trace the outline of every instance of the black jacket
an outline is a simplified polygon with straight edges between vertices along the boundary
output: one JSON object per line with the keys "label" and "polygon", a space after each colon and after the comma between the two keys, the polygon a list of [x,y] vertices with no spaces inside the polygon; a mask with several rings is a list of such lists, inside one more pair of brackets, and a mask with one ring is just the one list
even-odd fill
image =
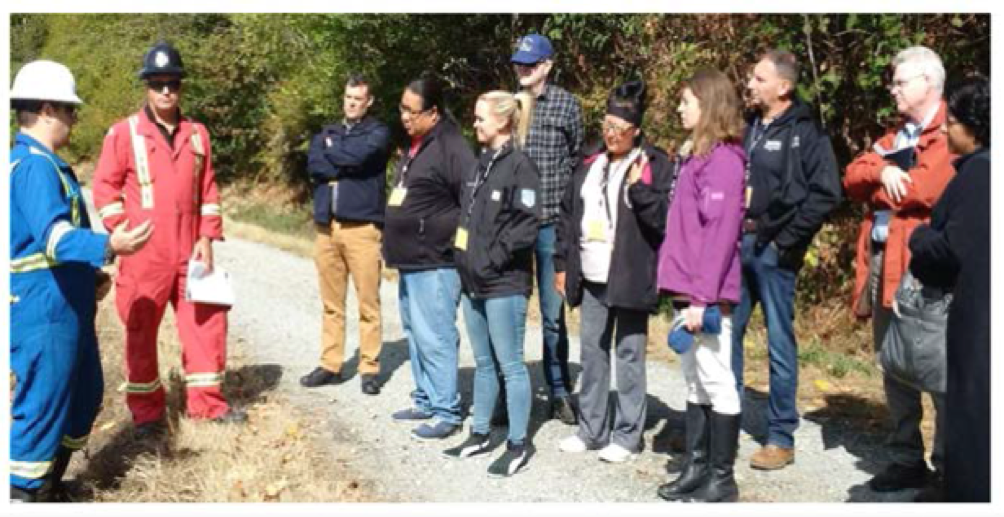
{"label": "black jacket", "polygon": [[752,188],[751,202],[746,217],[757,220],[757,244],[763,246],[773,241],[788,264],[796,270],[800,266],[805,252],[828,215],[841,200],[841,186],[838,168],[829,138],[816,123],[809,106],[795,96],[791,106],[763,131],[758,114],[751,117],[744,138],[744,146],[749,162],[749,184]]}
{"label": "black jacket", "polygon": [[395,172],[394,185],[406,187],[407,193],[401,206],[386,206],[383,253],[388,266],[404,270],[421,270],[455,266],[453,254],[453,241],[457,227],[463,175],[476,166],[476,158],[455,123],[443,117],[422,140],[415,156],[409,159],[406,148]]}
{"label": "black jacket", "polygon": [[[307,167],[314,186],[314,219],[317,223],[328,224],[333,216],[340,221],[361,221],[382,224],[384,216],[386,172],[388,157],[389,129],[381,122],[370,115],[348,129],[341,123],[326,126],[312,140],[308,153]],[[335,212],[331,210],[332,181],[337,181],[338,194]]]}
{"label": "black jacket", "polygon": [[990,501],[990,422],[991,330],[990,311],[991,170],[989,148],[959,158],[955,163],[957,174],[948,185],[932,211],[930,225],[919,225],[911,234],[909,245],[912,255],[910,270],[924,284],[953,289],[953,299],[948,318],[947,343],[948,378],[946,407],[950,407],[951,417],[947,419],[946,437],[952,448],[945,461],[946,492],[949,501]]}
{"label": "black jacket", "polygon": [[529,296],[532,289],[533,250],[538,232],[541,209],[539,195],[539,173],[534,163],[521,151],[508,143],[498,150],[484,150],[475,168],[470,169],[466,175],[461,199],[460,228],[466,231],[466,250],[456,245],[454,253],[464,292],[474,299],[492,298],[518,294]]}
{"label": "black jacket", "polygon": [[[621,191],[626,190],[631,207],[625,201],[625,195],[619,195],[615,245],[612,254],[606,294],[606,306],[643,311],[656,312],[658,304],[658,294],[656,284],[658,252],[664,236],[669,194],[675,168],[665,152],[645,143],[644,152],[648,157],[651,169],[651,185],[640,180],[628,188],[626,180]],[[566,272],[565,285],[566,302],[574,307],[581,303],[583,287],[581,268],[581,226],[584,213],[581,191],[586,176],[592,164],[600,154],[596,153],[580,163],[564,193],[557,230],[557,245],[554,257],[556,272]]]}

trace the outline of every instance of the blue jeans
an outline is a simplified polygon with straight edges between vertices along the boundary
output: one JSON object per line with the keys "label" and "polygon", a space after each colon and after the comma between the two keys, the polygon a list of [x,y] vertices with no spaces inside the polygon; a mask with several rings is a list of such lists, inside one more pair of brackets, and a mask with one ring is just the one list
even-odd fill
{"label": "blue jeans", "polygon": [[767,328],[769,367],[768,434],[767,443],[786,448],[794,447],[794,432],[800,423],[797,407],[798,366],[798,350],[793,328],[795,287],[797,272],[778,265],[778,251],[772,243],[756,250],[756,234],[747,234],[742,237],[741,252],[742,274],[741,300],[733,316],[733,368],[741,401],[743,393],[743,341],[748,321],[757,303],[761,301]]}
{"label": "blue jeans", "polygon": [[521,295],[479,300],[463,296],[464,316],[476,364],[473,401],[474,409],[472,431],[481,434],[489,434],[491,417],[499,392],[499,384],[496,363],[503,376],[507,393],[506,400],[509,421],[508,438],[511,443],[522,443],[526,437],[531,405],[531,390],[528,372],[524,362],[524,341],[527,305],[527,298]]}
{"label": "blue jeans", "polygon": [[460,395],[457,388],[459,336],[456,325],[456,313],[460,295],[460,282],[458,272],[453,268],[440,268],[431,270],[415,271],[400,271],[399,300],[402,324],[408,343],[411,366],[416,388],[412,393],[414,405],[449,423],[458,424],[462,421],[460,401]]}
{"label": "blue jeans", "polygon": [[567,396],[572,389],[568,366],[569,346],[565,321],[563,300],[554,287],[555,274],[553,257],[556,246],[556,236],[554,224],[547,224],[540,227],[535,247],[536,272],[544,346],[543,354],[544,376],[553,397]]}

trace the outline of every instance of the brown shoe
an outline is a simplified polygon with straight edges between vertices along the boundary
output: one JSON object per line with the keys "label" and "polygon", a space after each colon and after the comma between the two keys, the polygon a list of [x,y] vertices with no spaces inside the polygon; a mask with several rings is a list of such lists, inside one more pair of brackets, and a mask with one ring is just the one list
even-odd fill
{"label": "brown shoe", "polygon": [[793,448],[783,448],[773,444],[769,444],[752,455],[750,461],[750,467],[763,470],[775,470],[780,469],[794,462],[794,452]]}

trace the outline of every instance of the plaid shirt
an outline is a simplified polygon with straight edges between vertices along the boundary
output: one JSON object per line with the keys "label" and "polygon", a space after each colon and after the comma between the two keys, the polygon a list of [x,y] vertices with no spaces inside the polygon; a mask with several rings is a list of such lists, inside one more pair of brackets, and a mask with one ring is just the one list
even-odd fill
{"label": "plaid shirt", "polygon": [[554,222],[557,218],[565,186],[580,161],[580,153],[583,137],[582,109],[577,99],[563,88],[546,84],[544,91],[536,100],[530,130],[523,150],[537,165],[540,175],[541,220],[544,225]]}

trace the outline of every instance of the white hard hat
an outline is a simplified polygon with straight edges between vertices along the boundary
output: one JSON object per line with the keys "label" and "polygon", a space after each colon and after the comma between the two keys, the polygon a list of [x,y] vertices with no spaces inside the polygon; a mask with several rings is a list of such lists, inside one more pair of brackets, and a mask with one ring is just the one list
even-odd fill
{"label": "white hard hat", "polygon": [[37,60],[26,64],[19,70],[15,78],[11,92],[10,100],[29,100],[50,101],[75,104],[82,104],[83,102],[76,94],[75,80],[70,70],[65,66],[57,62],[46,60]]}

